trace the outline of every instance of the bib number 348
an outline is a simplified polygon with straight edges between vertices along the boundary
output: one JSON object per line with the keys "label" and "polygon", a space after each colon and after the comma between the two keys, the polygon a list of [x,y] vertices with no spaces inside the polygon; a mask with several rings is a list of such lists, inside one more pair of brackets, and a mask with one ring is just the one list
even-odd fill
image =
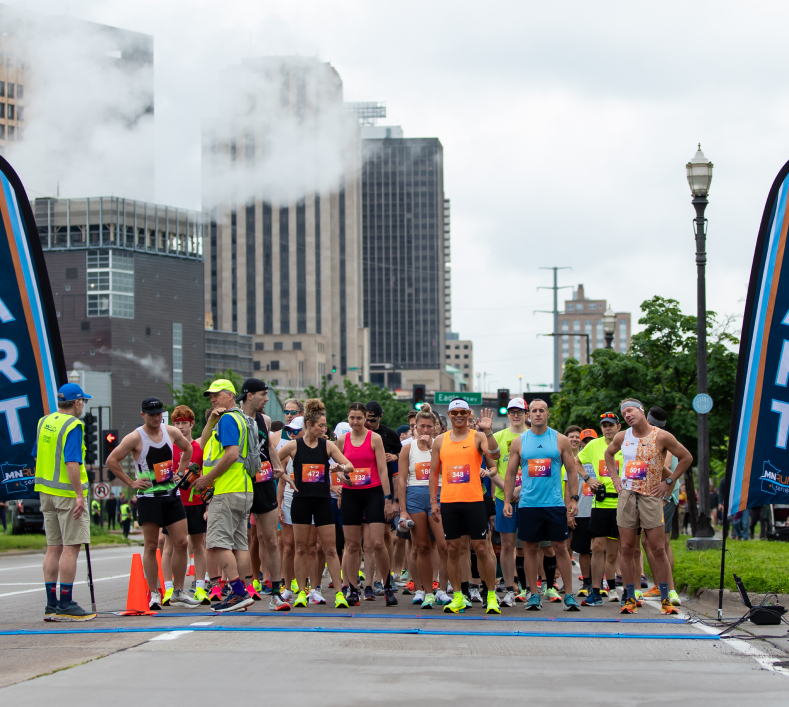
{"label": "bib number 348", "polygon": [[447,483],[454,484],[470,483],[470,469],[469,465],[463,465],[461,466],[453,466],[448,469],[447,479]]}

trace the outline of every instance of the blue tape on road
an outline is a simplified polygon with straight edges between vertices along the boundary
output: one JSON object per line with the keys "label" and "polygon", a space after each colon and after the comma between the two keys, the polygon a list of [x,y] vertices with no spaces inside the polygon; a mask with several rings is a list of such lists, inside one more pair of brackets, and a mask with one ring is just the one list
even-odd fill
{"label": "blue tape on road", "polygon": [[[166,632],[176,631],[199,632],[267,632],[300,633],[365,634],[455,636],[523,637],[580,638],[608,638],[670,640],[720,640],[718,635],[695,633],[673,633],[661,634],[566,632],[486,631],[452,631],[430,630],[415,628],[391,629],[317,627],[214,626],[187,626],[167,626]],[[75,629],[23,629],[8,631],[0,631],[0,636],[103,634],[142,633],[162,633],[163,627],[126,627]]]}

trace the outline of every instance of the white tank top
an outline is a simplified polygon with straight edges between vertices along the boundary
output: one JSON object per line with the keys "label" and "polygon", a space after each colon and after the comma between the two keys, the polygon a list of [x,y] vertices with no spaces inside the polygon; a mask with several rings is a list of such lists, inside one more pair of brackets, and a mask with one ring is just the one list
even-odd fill
{"label": "white tank top", "polygon": [[[161,463],[167,464],[168,459],[172,468],[173,452],[173,444],[169,436],[166,424],[161,424],[162,438],[159,443],[154,443],[145,431],[143,425],[137,428],[142,444],[140,455],[135,460],[138,478],[148,478],[153,485],[148,489],[139,489],[136,495],[141,496],[154,497],[154,491],[159,491],[161,485],[156,482],[154,464],[157,466]],[[166,486],[170,487],[174,484],[170,483]],[[153,464],[148,463],[153,459]]]}
{"label": "white tank top", "polygon": [[[283,499],[283,506],[289,508],[290,508],[292,502],[293,494],[294,493],[292,487],[283,480],[285,487]],[[293,469],[292,458],[289,458],[286,467],[287,474],[292,477]],[[277,444],[276,449],[278,451],[292,440],[281,438],[279,443]]]}
{"label": "white tank top", "polygon": [[409,446],[408,486],[428,486],[432,453],[431,450],[423,451],[419,449],[418,442],[414,441]]}

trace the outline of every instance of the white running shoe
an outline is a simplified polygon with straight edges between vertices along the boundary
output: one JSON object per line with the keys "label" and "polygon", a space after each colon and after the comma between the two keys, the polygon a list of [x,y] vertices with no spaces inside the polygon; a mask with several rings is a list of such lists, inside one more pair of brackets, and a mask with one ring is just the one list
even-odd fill
{"label": "white running shoe", "polygon": [[287,589],[283,589],[281,592],[282,601],[289,602],[292,597],[295,596],[293,592],[291,590]]}
{"label": "white running shoe", "polygon": [[500,606],[513,607],[515,600],[515,595],[513,591],[507,591],[504,596],[499,602]]}
{"label": "white running shoe", "polygon": [[616,590],[609,590],[608,595],[608,601],[609,603],[620,602],[620,598],[617,594]]}
{"label": "white running shoe", "polygon": [[609,584],[608,584],[606,579],[603,579],[602,584],[602,589],[606,590],[604,591],[609,591]]}
{"label": "white running shoe", "polygon": [[291,609],[290,604],[286,602],[276,595],[272,594],[269,606],[269,610],[274,611],[288,611]]}
{"label": "white running shoe", "polygon": [[471,588],[469,592],[469,597],[472,602],[482,603],[482,598],[479,592],[478,588]]}
{"label": "white running shoe", "polygon": [[440,590],[435,593],[435,598],[436,604],[441,605],[439,606],[444,606],[452,602],[452,598],[445,591]]}
{"label": "white running shoe", "polygon": [[156,611],[160,611],[162,607],[162,603],[161,594],[157,591],[153,591],[155,592],[151,592],[151,597],[149,603],[149,610]]}
{"label": "white running shoe", "polygon": [[425,598],[425,590],[418,590],[415,594],[411,604],[420,605],[424,602]]}
{"label": "white running shoe", "polygon": [[319,587],[310,592],[309,598],[309,602],[313,604],[320,605],[326,604],[326,600],[322,597]]}
{"label": "white running shoe", "polygon": [[170,600],[170,606],[179,606],[187,608],[195,608],[201,605],[201,602],[195,599],[182,589],[180,590],[175,590]]}

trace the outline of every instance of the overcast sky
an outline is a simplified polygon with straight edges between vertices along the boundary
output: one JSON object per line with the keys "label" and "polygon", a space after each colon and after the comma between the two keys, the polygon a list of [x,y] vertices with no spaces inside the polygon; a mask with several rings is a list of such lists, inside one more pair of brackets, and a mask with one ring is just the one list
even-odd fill
{"label": "overcast sky", "polygon": [[584,284],[588,298],[606,298],[617,311],[629,311],[637,321],[639,303],[655,294],[678,299],[686,312],[696,314],[696,280],[691,199],[684,170],[698,143],[715,165],[708,210],[708,309],[741,316],[758,227],[770,185],[789,155],[786,27],[789,5],[779,2],[567,2],[371,2],[188,0],[24,0],[23,6],[51,14],[64,14],[152,34],[155,38],[157,164],[156,201],[172,205],[200,208],[200,103],[211,100],[216,71],[249,56],[299,53],[330,61],[342,77],[346,101],[385,100],[391,124],[401,124],[407,137],[438,137],[444,146],[445,190],[452,203],[453,329],[475,342],[475,369],[488,372],[487,388],[518,387],[518,375],[533,386],[552,382],[552,340],[536,336],[552,329],[551,317],[531,310],[551,308],[551,293],[535,287],[550,284],[550,275],[539,266],[571,266],[561,274],[560,284]]}

